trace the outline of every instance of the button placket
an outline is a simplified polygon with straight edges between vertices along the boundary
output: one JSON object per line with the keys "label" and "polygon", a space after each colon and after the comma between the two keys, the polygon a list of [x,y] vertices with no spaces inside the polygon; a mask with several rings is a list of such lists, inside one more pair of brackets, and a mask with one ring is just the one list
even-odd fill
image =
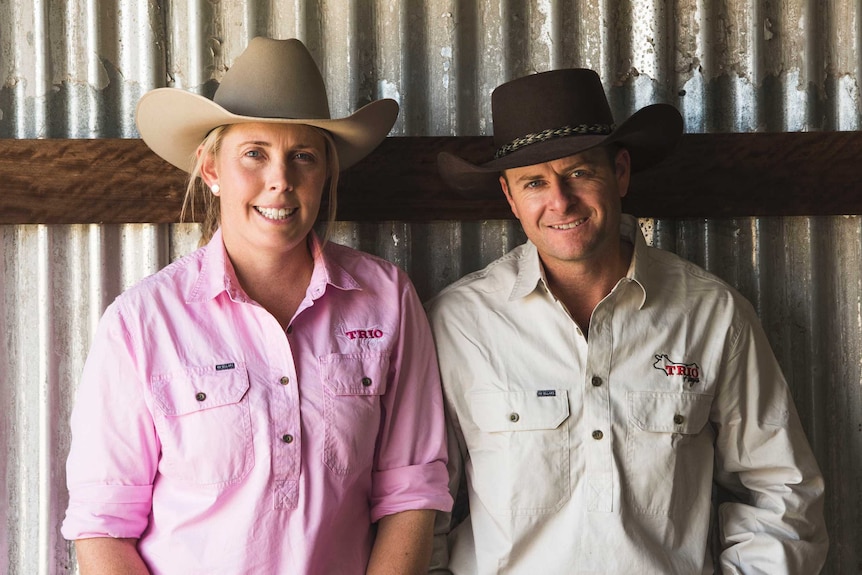
{"label": "button placket", "polygon": [[609,378],[612,335],[613,330],[610,324],[613,310],[613,295],[599,303],[593,313],[590,325],[587,358],[583,374],[582,387],[585,406],[585,416],[578,432],[588,437],[585,444],[587,482],[595,492],[596,497],[589,508],[594,511],[610,512],[613,508],[614,495],[613,482],[613,472],[614,464],[611,416],[610,378]]}

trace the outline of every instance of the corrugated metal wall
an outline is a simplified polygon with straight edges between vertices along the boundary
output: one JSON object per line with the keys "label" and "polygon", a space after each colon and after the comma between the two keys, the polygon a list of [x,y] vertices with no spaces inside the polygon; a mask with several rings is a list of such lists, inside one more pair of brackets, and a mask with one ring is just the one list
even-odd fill
{"label": "corrugated metal wall", "polygon": [[[529,72],[572,66],[592,67],[600,72],[619,120],[645,104],[660,101],[680,106],[689,132],[860,130],[860,84],[861,9],[859,0],[275,0],[220,2],[215,0],[0,0],[0,138],[136,137],[132,114],[139,95],[157,86],[170,85],[210,94],[225,68],[254,35],[303,38],[324,70],[334,116],[344,116],[375,97],[395,97],[403,107],[395,135],[481,135],[491,133],[489,92],[501,82]],[[0,486],[0,574],[75,573],[72,549],[58,534],[66,502],[64,464],[69,438],[67,423],[77,381],[95,324],[106,304],[121,290],[195,247],[195,225],[61,226],[0,226]],[[755,303],[791,386],[800,412],[829,484],[827,511],[832,545],[825,574],[862,574],[862,219],[847,217],[751,218],[691,221],[642,221],[653,244],[677,252],[728,280]],[[524,239],[515,222],[339,223],[334,239],[383,256],[408,269],[424,298],[503,253]]]}

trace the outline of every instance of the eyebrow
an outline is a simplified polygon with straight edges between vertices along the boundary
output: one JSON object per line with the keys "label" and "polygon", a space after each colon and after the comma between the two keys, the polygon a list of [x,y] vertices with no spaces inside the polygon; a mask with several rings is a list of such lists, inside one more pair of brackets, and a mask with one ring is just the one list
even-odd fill
{"label": "eyebrow", "polygon": [[[565,165],[564,169],[560,172],[564,174],[568,174],[580,167],[588,167],[593,168],[598,163],[593,159],[585,158]],[[544,178],[544,176],[539,174],[533,174],[527,173],[513,181],[516,183],[535,181]]]}
{"label": "eyebrow", "polygon": [[526,174],[514,180],[514,183],[519,183],[527,181],[534,181],[542,178],[543,176],[536,174],[538,175],[532,175]]}
{"label": "eyebrow", "polygon": [[[263,147],[270,147],[273,145],[271,141],[265,140],[261,140],[252,139],[248,140],[245,140],[238,143],[239,146],[251,145],[255,145]],[[318,149],[312,144],[302,142],[296,145],[290,146],[290,149],[294,150],[301,149]]]}

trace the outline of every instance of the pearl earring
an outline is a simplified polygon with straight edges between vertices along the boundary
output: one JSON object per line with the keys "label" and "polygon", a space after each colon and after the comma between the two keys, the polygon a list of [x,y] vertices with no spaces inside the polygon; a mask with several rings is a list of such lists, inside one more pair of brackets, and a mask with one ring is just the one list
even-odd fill
{"label": "pearl earring", "polygon": [[220,187],[218,184],[214,184],[210,186],[210,187],[212,194],[218,196],[220,192]]}

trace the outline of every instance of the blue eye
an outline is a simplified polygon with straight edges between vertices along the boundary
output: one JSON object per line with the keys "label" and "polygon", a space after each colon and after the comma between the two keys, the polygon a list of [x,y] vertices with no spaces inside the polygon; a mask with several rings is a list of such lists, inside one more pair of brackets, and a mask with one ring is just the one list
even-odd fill
{"label": "blue eye", "polygon": [[250,150],[245,153],[246,158],[247,157],[253,158],[257,158],[261,155],[259,150]]}

